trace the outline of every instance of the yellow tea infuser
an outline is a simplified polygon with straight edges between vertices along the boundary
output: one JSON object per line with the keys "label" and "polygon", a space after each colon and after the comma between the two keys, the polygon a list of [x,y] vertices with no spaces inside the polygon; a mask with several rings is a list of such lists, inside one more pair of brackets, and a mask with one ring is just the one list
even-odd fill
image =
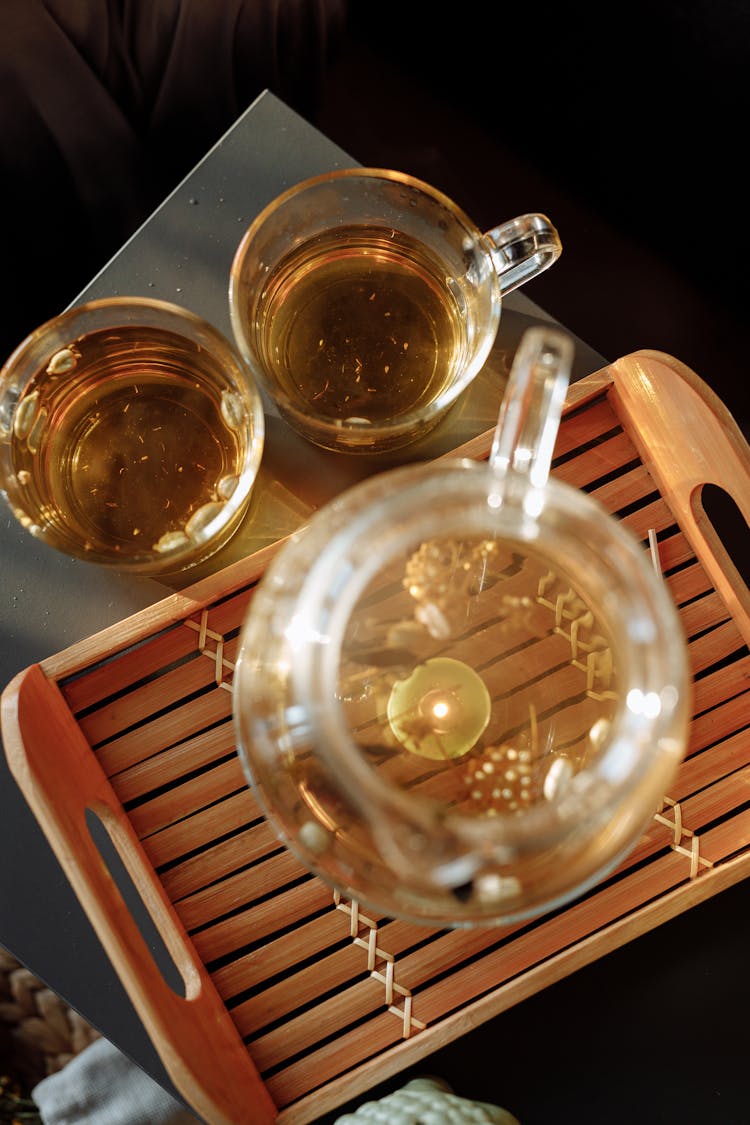
{"label": "yellow tea infuser", "polygon": [[534,327],[524,335],[516,355],[488,462],[456,459],[391,469],[349,489],[321,510],[281,548],[256,591],[242,629],[233,690],[238,752],[249,781],[280,838],[312,870],[343,893],[386,915],[442,926],[507,923],[562,905],[601,879],[632,849],[659,805],[685,750],[690,706],[686,642],[676,609],[644,546],[591,496],[550,476],[551,459],[569,379],[573,342],[554,327]]}

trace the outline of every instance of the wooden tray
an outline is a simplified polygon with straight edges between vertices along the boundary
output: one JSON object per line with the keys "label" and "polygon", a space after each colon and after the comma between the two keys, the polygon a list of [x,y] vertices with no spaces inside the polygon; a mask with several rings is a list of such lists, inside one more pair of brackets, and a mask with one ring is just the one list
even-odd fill
{"label": "wooden tray", "polygon": [[[246,786],[234,745],[231,690],[238,631],[255,585],[278,544],[20,673],[3,692],[2,726],[10,767],[52,845],[177,1086],[189,1104],[214,1125],[222,1123],[310,1122],[541,988],[739,880],[750,871],[750,706],[750,596],[701,505],[701,486],[709,481],[728,491],[750,523],[750,450],[726,409],[692,371],[663,353],[639,351],[571,386],[556,449],[554,474],[595,494],[658,558],[688,634],[695,706],[688,755],[673,786],[636,849],[612,876],[566,908],[516,927],[444,932],[370,915],[311,875],[278,843]],[[164,978],[87,825],[92,813],[103,823],[184,981],[182,996]],[[490,434],[454,452],[479,458],[488,455]]]}

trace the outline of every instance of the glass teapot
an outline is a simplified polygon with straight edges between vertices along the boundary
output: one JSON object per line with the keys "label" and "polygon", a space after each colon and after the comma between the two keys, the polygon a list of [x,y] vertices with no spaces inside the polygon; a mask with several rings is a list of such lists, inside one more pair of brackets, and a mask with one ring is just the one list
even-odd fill
{"label": "glass teapot", "polygon": [[659,805],[685,751],[690,689],[684,634],[673,601],[640,542],[592,497],[548,475],[572,360],[572,341],[553,326],[528,329],[517,350],[488,462],[457,459],[386,470],[340,494],[282,546],[255,593],[242,629],[233,689],[237,746],[246,775],[275,831],[308,868],[345,894],[386,915],[444,927],[513,922],[563,904],[603,878],[633,847]]}

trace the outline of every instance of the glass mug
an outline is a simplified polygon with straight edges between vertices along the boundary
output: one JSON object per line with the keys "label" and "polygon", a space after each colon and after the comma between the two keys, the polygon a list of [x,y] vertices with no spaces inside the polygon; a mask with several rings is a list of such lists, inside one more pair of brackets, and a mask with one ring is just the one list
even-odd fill
{"label": "glass mug", "polygon": [[480,371],[497,336],[502,297],[552,265],[562,252],[559,236],[547,217],[538,213],[520,216],[484,233],[443,193],[413,177],[390,170],[351,168],[328,173],[297,184],[270,203],[253,222],[239,244],[231,267],[229,301],[234,337],[256,379],[290,426],[320,447],[351,453],[376,453],[402,447],[430,431]]}
{"label": "glass mug", "polygon": [[159,300],[119,297],[93,301],[69,309],[35,329],[15,350],[0,370],[0,482],[12,513],[35,537],[64,553],[120,570],[150,576],[181,571],[212,555],[235,533],[247,509],[263,452],[265,423],[261,397],[252,376],[230,342],[212,326],[186,309]]}
{"label": "glass mug", "polygon": [[489,461],[450,460],[386,470],[340,494],[283,544],[255,593],[242,628],[234,685],[234,716],[239,756],[250,784],[280,838],[307,867],[339,890],[384,915],[451,927],[516,921],[565,903],[601,879],[632,849],[660,804],[686,748],[690,692],[686,646],[681,622],[666,586],[637,539],[592,497],[548,475],[570,368],[572,341],[557,329],[533,328],[526,333],[516,354]]}

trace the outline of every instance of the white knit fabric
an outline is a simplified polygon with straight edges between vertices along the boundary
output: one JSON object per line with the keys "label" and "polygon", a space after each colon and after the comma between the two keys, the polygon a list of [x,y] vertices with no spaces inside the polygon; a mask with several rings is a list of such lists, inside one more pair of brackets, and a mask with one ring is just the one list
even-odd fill
{"label": "white knit fabric", "polygon": [[194,1125],[201,1120],[174,1098],[107,1040],[102,1038],[94,1041],[60,1071],[44,1079],[33,1088],[32,1097],[38,1108],[44,1125]]}

